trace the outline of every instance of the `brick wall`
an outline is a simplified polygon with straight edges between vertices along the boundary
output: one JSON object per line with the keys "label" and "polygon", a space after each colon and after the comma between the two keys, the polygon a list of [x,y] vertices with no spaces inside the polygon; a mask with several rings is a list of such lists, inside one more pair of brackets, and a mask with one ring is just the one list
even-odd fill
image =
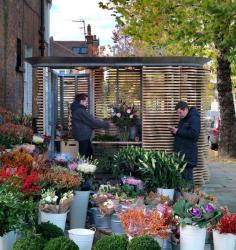
{"label": "brick wall", "polygon": [[[25,45],[33,48],[33,56],[40,56],[40,51],[39,46],[40,36],[39,29],[40,31],[41,19],[41,0],[0,0],[0,37],[4,39],[0,39],[0,104],[11,111],[20,114],[23,112],[24,85],[23,76],[23,72],[16,72],[17,38],[21,39],[22,43],[22,67],[24,63],[24,49]],[[35,98],[38,87],[34,81],[35,77],[33,74],[33,101]],[[37,108],[35,103],[33,106],[33,113],[36,113]]]}

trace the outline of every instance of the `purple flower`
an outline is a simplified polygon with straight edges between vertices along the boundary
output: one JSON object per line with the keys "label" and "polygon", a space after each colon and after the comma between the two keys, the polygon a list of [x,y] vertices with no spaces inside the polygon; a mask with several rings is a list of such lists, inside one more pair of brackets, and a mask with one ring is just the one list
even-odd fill
{"label": "purple flower", "polygon": [[197,207],[193,207],[189,209],[189,212],[193,217],[200,218],[202,213],[201,214],[201,209]]}
{"label": "purple flower", "polygon": [[73,171],[75,171],[77,169],[78,165],[78,163],[74,162],[72,162],[68,164],[68,168]]}
{"label": "purple flower", "polygon": [[209,203],[205,205],[204,208],[205,212],[207,213],[211,213],[215,211],[214,207]]}

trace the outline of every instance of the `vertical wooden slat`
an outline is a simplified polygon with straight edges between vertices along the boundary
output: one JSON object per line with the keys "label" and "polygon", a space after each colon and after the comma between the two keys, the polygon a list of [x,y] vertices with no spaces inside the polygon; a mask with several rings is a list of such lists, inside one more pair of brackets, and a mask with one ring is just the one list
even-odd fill
{"label": "vertical wooden slat", "polygon": [[143,106],[143,126],[142,143],[144,148],[148,149],[165,150],[170,152],[173,151],[173,137],[169,131],[168,126],[176,126],[179,120],[174,108],[176,104],[180,99],[188,102],[189,106],[195,106],[200,113],[202,126],[198,145],[199,149],[198,158],[198,164],[194,172],[194,177],[197,184],[201,184],[208,180],[208,176],[205,161],[207,147],[206,146],[206,138],[204,120],[203,100],[204,96],[206,83],[209,81],[209,72],[203,68],[191,67],[185,67],[181,66],[177,67],[143,67],[143,74],[142,96]]}

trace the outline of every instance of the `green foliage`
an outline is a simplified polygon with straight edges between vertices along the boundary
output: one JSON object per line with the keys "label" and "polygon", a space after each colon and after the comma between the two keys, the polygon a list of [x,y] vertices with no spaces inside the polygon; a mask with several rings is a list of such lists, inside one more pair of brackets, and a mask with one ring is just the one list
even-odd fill
{"label": "green foliage", "polygon": [[158,242],[153,239],[152,237],[146,236],[139,236],[141,237],[136,237],[134,238],[129,242],[127,250],[161,250],[161,248]]}
{"label": "green foliage", "polygon": [[37,225],[36,228],[36,233],[41,235],[42,238],[48,241],[53,238],[56,238],[60,236],[64,236],[64,234],[63,230],[55,225],[50,223],[51,222],[44,222],[42,223]]}
{"label": "green foliage", "polygon": [[23,200],[23,194],[18,188],[13,186],[10,180],[0,185],[0,236],[2,236],[6,233],[13,230],[17,230],[24,231],[28,229],[29,227],[33,227],[35,223],[35,213],[36,204],[31,200]]}
{"label": "green foliage", "polygon": [[179,53],[189,55],[196,55],[196,52],[201,53],[212,51],[217,54],[217,50],[227,49],[228,53],[232,60],[235,54],[236,42],[236,19],[235,14],[236,6],[236,2],[232,1],[222,1],[208,0],[202,1],[188,0],[166,1],[159,0],[153,1],[151,0],[141,1],[110,0],[105,3],[100,3],[100,7],[111,10],[116,17],[117,22],[119,26],[123,26],[124,34],[130,36],[135,40],[141,40],[146,42],[150,45],[154,45],[160,48],[164,46],[167,50],[176,48],[176,52],[180,49]]}
{"label": "green foliage", "polygon": [[174,204],[174,205],[172,209],[173,211],[173,215],[178,217],[179,223],[181,226],[190,225],[195,225],[201,228],[206,227],[207,224],[215,225],[218,221],[223,215],[222,211],[219,207],[218,209],[215,204],[205,202],[201,204],[194,204],[196,205],[191,204],[185,200],[181,199]]}
{"label": "green foliage", "polygon": [[112,236],[106,236],[101,239],[98,241],[93,249],[94,250],[126,250],[127,248],[128,242],[124,236],[110,235]]}
{"label": "green foliage", "polygon": [[55,238],[54,238],[47,242],[44,248],[44,250],[79,250],[79,248],[73,241],[69,239],[64,236],[59,237]]}
{"label": "green foliage", "polygon": [[38,236],[34,235],[35,236],[21,238],[16,241],[13,247],[13,250],[43,250],[45,242],[45,240]]}
{"label": "green foliage", "polygon": [[139,170],[142,174],[141,175],[143,180],[144,180],[147,187],[173,188],[181,186],[182,182],[182,177],[181,175],[185,168],[187,164],[185,160],[185,156],[178,153],[179,154],[172,153],[168,153],[164,151],[146,151],[144,158],[140,160],[140,166]]}
{"label": "green foliage", "polygon": [[0,145],[5,147],[5,148],[9,149],[13,148],[13,146],[20,144],[22,142],[21,138],[20,138],[17,136],[9,135],[5,135],[0,133]]}
{"label": "green foliage", "polygon": [[139,177],[139,175],[137,171],[139,169],[140,161],[144,159],[145,154],[145,150],[142,148],[133,146],[129,146],[121,149],[114,155],[114,162],[112,172],[113,170],[113,175],[117,177],[118,178],[123,175],[130,175],[130,174],[135,177]]}

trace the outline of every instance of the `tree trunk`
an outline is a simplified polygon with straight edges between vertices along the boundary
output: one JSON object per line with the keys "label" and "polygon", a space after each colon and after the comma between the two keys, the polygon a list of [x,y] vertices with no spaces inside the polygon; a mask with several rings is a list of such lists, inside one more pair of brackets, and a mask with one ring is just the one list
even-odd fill
{"label": "tree trunk", "polygon": [[227,157],[232,158],[230,157],[236,158],[236,123],[234,103],[232,89],[232,85],[230,67],[230,62],[226,58],[227,51],[221,50],[217,59],[218,64],[217,71],[217,86],[219,102],[221,122],[220,123],[219,152],[221,157]]}

